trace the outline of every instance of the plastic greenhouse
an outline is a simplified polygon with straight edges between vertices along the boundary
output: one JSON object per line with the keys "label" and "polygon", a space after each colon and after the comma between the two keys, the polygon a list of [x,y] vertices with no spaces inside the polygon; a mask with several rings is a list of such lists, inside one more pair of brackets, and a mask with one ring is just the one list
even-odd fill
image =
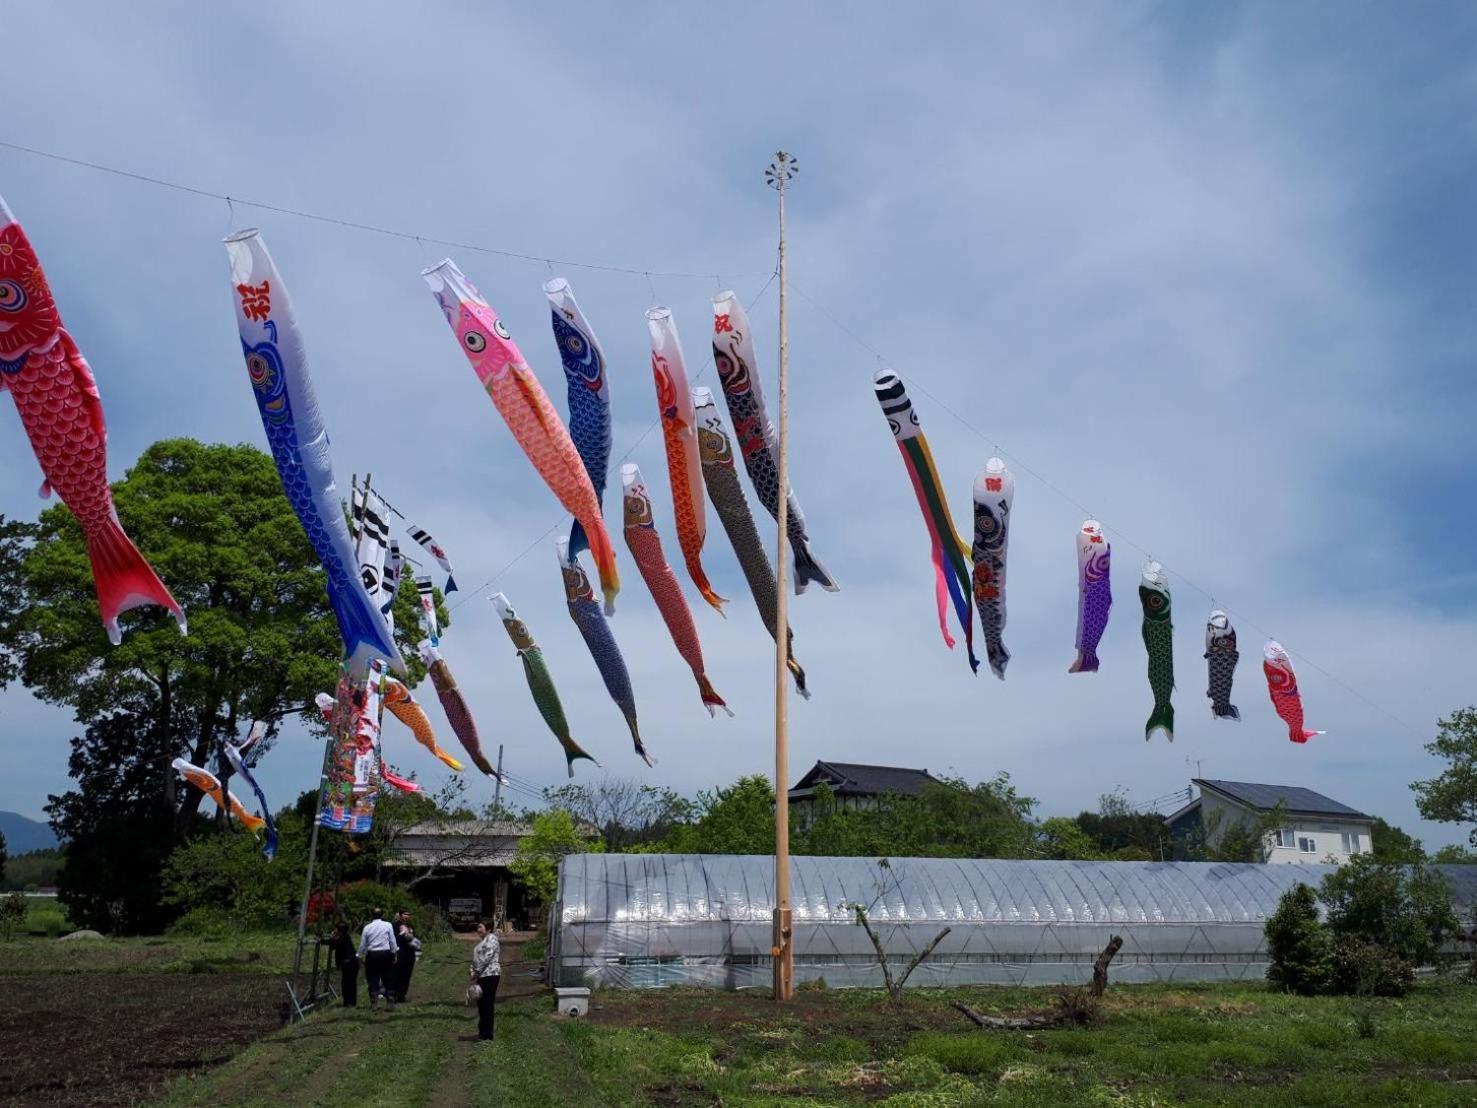
{"label": "plastic greenhouse", "polygon": [[[1267,969],[1262,927],[1283,893],[1300,881],[1315,885],[1335,866],[1321,865],[912,859],[791,858],[796,983],[821,979],[830,987],[881,986],[875,951],[848,904],[863,903],[892,964],[900,969],[946,925],[953,930],[915,971],[908,985],[1074,984],[1090,978],[1092,961],[1115,933],[1125,941],[1113,964],[1113,979],[1126,982],[1229,980],[1261,977]],[[580,854],[563,859],[550,935],[550,981],[561,986],[646,988],[684,985],[731,989],[770,986],[774,860],[768,856],[624,854]],[[1442,866],[1460,918],[1468,918],[1477,900],[1477,866]]]}

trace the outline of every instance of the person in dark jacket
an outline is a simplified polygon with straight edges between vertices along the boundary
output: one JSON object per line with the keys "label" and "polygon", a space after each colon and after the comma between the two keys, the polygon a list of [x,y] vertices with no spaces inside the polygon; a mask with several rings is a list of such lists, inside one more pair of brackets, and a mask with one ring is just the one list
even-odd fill
{"label": "person in dark jacket", "polygon": [[328,947],[336,967],[341,971],[341,1002],[344,1007],[357,1007],[357,987],[359,967],[359,958],[347,924],[341,923],[334,927],[328,942]]}
{"label": "person in dark jacket", "polygon": [[417,953],[421,945],[412,928],[410,914],[407,910],[397,914],[396,925],[396,939],[397,945],[394,992],[398,1001],[403,1002],[407,1000],[410,981],[415,968]]}

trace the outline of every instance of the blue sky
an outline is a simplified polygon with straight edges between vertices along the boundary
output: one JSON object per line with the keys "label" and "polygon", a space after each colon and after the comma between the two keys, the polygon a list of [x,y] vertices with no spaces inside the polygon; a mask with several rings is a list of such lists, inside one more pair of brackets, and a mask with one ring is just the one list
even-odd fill
{"label": "blue sky", "polygon": [[[655,300],[673,308],[693,372],[704,364],[710,296],[720,284],[753,298],[773,267],[773,198],[761,170],[781,145],[802,159],[792,210],[793,482],[820,555],[845,586],[794,603],[795,646],[816,696],[792,707],[795,777],[817,757],[925,766],[979,780],[1004,769],[1050,813],[1074,813],[1117,785],[1146,800],[1205,776],[1308,785],[1442,843],[1465,830],[1419,823],[1406,783],[1439,768],[1420,750],[1438,716],[1470,702],[1477,584],[1460,515],[1477,461],[1470,437],[1474,233],[1466,211],[1474,164],[1477,14],[1462,6],[967,5],[931,16],[880,3],[813,12],[787,5],[546,8],[265,3],[233,7],[32,6],[7,13],[8,82],[19,98],[0,138],[236,196],[530,255],[715,277],[651,278],[426,246],[162,189],[0,148],[0,189],[36,242],[71,330],[94,366],[108,414],[113,477],[160,436],[265,443],[238,352],[220,237],[235,225],[261,226],[302,320],[341,475],[368,469],[449,547],[467,586],[483,583],[559,520],[560,511],[479,389],[417,273],[449,252],[496,306],[561,409],[564,391],[540,285],[553,271],[569,277],[610,362],[618,456],[655,416],[643,313]],[[655,770],[641,766],[565,611],[550,540],[498,579],[545,649],[579,739],[612,771],[689,791],[770,767],[770,645],[712,516],[706,565],[732,614],[694,609],[713,681],[739,714],[710,722],[628,558],[616,630],[630,664]],[[1010,552],[1009,680],[977,677],[938,640],[924,527],[871,390],[871,348],[908,382],[962,527],[973,477],[997,445],[1018,478]],[[458,607],[446,651],[489,737],[524,781],[561,783],[564,761],[536,713],[486,593]],[[13,688],[0,696],[1,806],[33,815],[64,785],[70,719]],[[1173,746],[1141,738],[1150,703],[1134,592],[1143,553],[1167,565],[1175,598],[1179,728]],[[1069,676],[1076,601],[1073,535],[1088,508],[1114,541],[1116,603],[1098,676]],[[1210,720],[1200,653],[1209,597],[1230,609],[1240,632],[1239,727]],[[1331,733],[1295,748],[1272,713],[1257,662],[1264,629],[1296,654],[1309,722]],[[12,406],[0,402],[0,512],[32,515],[39,477]],[[282,803],[316,777],[317,744],[287,732],[263,768],[269,794]],[[659,523],[676,558],[659,436],[650,434],[631,453],[658,491]],[[751,311],[772,393],[777,306],[772,286]],[[436,784],[442,772],[392,725],[386,740],[394,763]]]}

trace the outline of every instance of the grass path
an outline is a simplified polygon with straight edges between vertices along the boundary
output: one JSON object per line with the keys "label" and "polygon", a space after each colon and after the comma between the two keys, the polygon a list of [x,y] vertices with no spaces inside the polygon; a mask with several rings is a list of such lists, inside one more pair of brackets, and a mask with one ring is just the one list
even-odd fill
{"label": "grass path", "polygon": [[1094,1105],[1146,1108],[1170,1105],[1376,1105],[1477,1105],[1477,990],[1448,983],[1425,985],[1403,1001],[1307,1000],[1275,994],[1258,985],[1110,988],[1101,1028],[1031,1034],[990,1034],[972,1030],[948,1003],[962,994],[979,1009],[999,1013],[1050,1004],[1049,990],[918,991],[897,1009],[870,991],[806,991],[781,1010],[761,995],[682,991],[599,994],[588,1022],[558,1019],[548,998],[523,972],[533,968],[507,960],[494,1044],[475,1041],[475,1012],[463,1004],[468,944],[454,941],[429,948],[415,975],[411,1001],[394,1012],[330,1009],[259,1041],[222,1066],[173,1083],[157,1103],[162,1108],[253,1108],[288,1104],[310,1108],[594,1108],[611,1105],[723,1105],[729,1108],[783,1108],[870,1104],[891,1108]]}

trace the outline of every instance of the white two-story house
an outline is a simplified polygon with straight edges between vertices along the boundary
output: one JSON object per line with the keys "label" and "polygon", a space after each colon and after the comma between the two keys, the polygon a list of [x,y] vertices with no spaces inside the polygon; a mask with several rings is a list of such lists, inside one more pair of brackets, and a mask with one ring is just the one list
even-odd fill
{"label": "white two-story house", "polygon": [[1373,817],[1304,787],[1250,783],[1196,778],[1191,783],[1200,788],[1200,796],[1165,819],[1174,838],[1187,839],[1204,833],[1212,843],[1233,824],[1260,821],[1281,804],[1285,811],[1285,823],[1268,835],[1266,862],[1304,864],[1332,861],[1342,864],[1355,854],[1371,852]]}

